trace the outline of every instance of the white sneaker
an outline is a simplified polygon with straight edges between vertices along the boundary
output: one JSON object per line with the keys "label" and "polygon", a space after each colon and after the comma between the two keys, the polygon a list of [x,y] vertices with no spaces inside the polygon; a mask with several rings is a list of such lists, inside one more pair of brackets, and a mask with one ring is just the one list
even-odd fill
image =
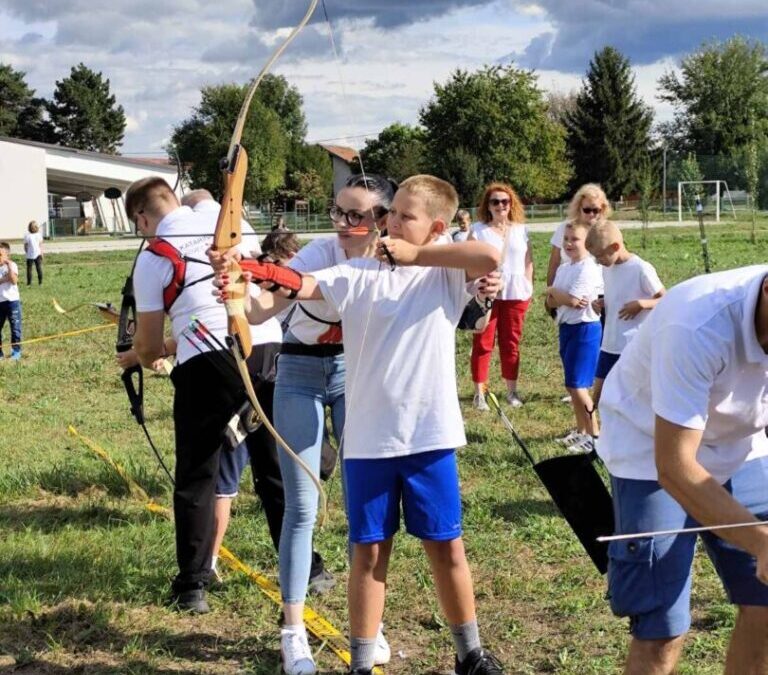
{"label": "white sneaker", "polygon": [[383,624],[380,624],[376,639],[376,643],[374,653],[374,665],[385,665],[391,660],[391,651],[388,643],[383,633]]}
{"label": "white sneaker", "polygon": [[594,440],[591,435],[584,433],[580,433],[575,436],[567,446],[567,450],[573,453],[580,454],[588,454],[594,450]]}
{"label": "white sneaker", "polygon": [[475,393],[473,400],[473,407],[479,411],[489,411],[490,409],[485,399],[484,395]]}
{"label": "white sneaker", "polygon": [[519,408],[523,406],[523,403],[516,391],[509,391],[506,398],[509,405],[513,408]]}
{"label": "white sneaker", "polygon": [[572,399],[570,394],[567,394],[560,399],[562,403],[572,404]]}
{"label": "white sneaker", "polygon": [[568,446],[577,440],[581,434],[577,430],[572,430],[565,436],[561,438],[556,439],[558,443]]}
{"label": "white sneaker", "polygon": [[315,675],[317,671],[315,665],[305,630],[284,629],[281,629],[281,642],[282,672],[286,675]]}

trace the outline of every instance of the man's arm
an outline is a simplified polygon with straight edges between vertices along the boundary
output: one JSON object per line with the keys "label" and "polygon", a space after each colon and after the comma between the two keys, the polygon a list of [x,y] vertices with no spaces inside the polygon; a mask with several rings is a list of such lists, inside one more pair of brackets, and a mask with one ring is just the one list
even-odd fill
{"label": "man's arm", "polygon": [[164,337],[164,321],[165,315],[164,310],[146,312],[138,312],[136,316],[136,328],[133,347],[143,367],[151,368],[154,361],[166,356]]}
{"label": "man's arm", "polygon": [[[726,491],[697,460],[697,454],[703,434],[701,430],[690,429],[673,423],[657,415],[655,426],[655,458],[660,484],[668,493],[680,503],[684,510],[704,526],[722,525],[730,523],[758,522],[756,518]],[[715,532],[725,540],[749,552],[757,558],[757,577],[768,584],[768,528],[753,527],[719,531]]]}
{"label": "man's arm", "polygon": [[465,269],[467,281],[471,281],[487,274],[498,267],[500,260],[500,252],[493,246],[484,242],[476,241],[457,242],[449,246],[441,244],[429,244],[422,246],[417,246],[400,239],[387,239],[378,243],[376,257],[382,262],[389,262],[384,246],[398,265],[408,266],[439,267]]}

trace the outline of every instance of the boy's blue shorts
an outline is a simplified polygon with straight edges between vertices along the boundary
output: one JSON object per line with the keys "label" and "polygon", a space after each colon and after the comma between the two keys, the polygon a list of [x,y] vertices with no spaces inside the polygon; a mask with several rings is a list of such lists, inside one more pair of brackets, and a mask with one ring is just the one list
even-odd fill
{"label": "boy's blue shorts", "polygon": [[[690,596],[693,559],[697,534],[686,534],[629,540],[609,543],[608,594],[612,610],[617,616],[630,617],[630,631],[638,640],[666,639],[684,634],[690,627]],[[627,533],[698,526],[697,522],[688,516],[676,501],[654,481],[634,480],[611,477],[613,492],[616,533]],[[762,584],[756,576],[756,562],[754,557],[719,538],[713,532],[701,533],[706,552],[712,561],[732,604],[741,605],[768,606],[768,585]],[[768,458],[759,458],[746,463],[726,486],[736,499],[759,518],[768,520]]]}
{"label": "boy's blue shorts", "polygon": [[426,452],[400,457],[376,459],[344,459],[344,478],[348,507],[350,541],[354,543],[377,543],[391,538],[399,528],[401,501],[406,531],[419,539],[433,541],[449,541],[460,537],[462,514],[455,449],[446,449]]}
{"label": "boy's blue shorts", "polygon": [[220,451],[219,474],[216,486],[216,498],[233,498],[237,496],[239,491],[239,484],[244,470],[249,460],[249,454],[245,441],[232,450],[224,448]]}
{"label": "boy's blue shorts", "polygon": [[619,358],[621,354],[614,354],[600,350],[595,376],[597,378],[604,380]]}
{"label": "boy's blue shorts", "polygon": [[559,338],[560,354],[563,365],[565,377],[565,386],[569,388],[588,388],[593,385],[602,335],[602,328],[598,321],[573,324],[561,324],[559,328]]}

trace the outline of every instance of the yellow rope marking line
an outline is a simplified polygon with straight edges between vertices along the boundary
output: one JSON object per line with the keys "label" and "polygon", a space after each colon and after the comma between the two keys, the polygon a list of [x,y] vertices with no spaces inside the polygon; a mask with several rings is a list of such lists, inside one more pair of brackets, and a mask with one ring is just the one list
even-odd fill
{"label": "yellow rope marking line", "polygon": [[26,345],[39,342],[67,337],[110,328],[114,329],[114,324],[104,324],[87,328],[66,332],[53,335],[43,336],[22,341],[14,344],[21,345]]}
{"label": "yellow rope marking line", "polygon": [[[146,492],[125,470],[120,464],[114,461],[106,451],[90,439],[81,435],[73,426],[69,424],[68,433],[79,440],[88,448],[115,470],[118,475],[126,482],[132,495],[144,501],[147,509],[151,512],[172,520],[174,515],[170,509],[153,501]],[[308,630],[322,643],[321,647],[326,645],[348,666],[351,661],[351,656],[345,636],[327,620],[309,607],[305,605],[303,617]],[[219,558],[233,571],[243,573],[278,607],[282,607],[282,599],[279,588],[275,583],[244,563],[223,545],[219,552]],[[378,675],[383,675],[381,668],[377,667],[373,671]]]}

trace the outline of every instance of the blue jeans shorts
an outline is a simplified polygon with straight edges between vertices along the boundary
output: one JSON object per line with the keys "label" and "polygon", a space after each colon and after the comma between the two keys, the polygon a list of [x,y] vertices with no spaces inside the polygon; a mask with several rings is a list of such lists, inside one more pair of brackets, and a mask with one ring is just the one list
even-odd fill
{"label": "blue jeans shorts", "polygon": [[455,450],[448,449],[424,452],[401,457],[374,459],[348,459],[344,461],[344,478],[347,496],[350,538],[353,543],[377,543],[391,538],[399,528],[401,501],[406,531],[419,539],[433,541],[450,541],[462,535],[461,523],[462,513]]}
{"label": "blue jeans shorts", "polygon": [[573,324],[561,324],[559,328],[559,349],[564,371],[566,388],[588,388],[593,385],[602,335],[602,328],[598,321]]}
{"label": "blue jeans shorts", "polygon": [[[608,592],[612,611],[618,616],[630,618],[630,631],[636,638],[646,640],[672,638],[686,633],[690,627],[690,597],[693,559],[697,534],[684,534],[610,542],[609,549]],[[697,526],[696,521],[686,514],[677,502],[654,481],[612,478],[616,533],[626,533]],[[714,533],[704,532],[701,536],[707,554],[712,561],[731,603],[738,605],[768,606],[768,587],[756,578],[756,562],[754,557],[719,538]],[[725,486],[739,502],[761,519],[768,519],[768,457],[749,461]]]}
{"label": "blue jeans shorts", "polygon": [[247,446],[244,441],[233,450],[223,449],[220,453],[219,473],[216,486],[216,498],[233,498],[237,496],[239,492],[239,484],[244,470],[249,461],[249,454]]}
{"label": "blue jeans shorts", "polygon": [[595,377],[604,380],[618,360],[621,354],[614,354],[600,350],[595,376]]}

